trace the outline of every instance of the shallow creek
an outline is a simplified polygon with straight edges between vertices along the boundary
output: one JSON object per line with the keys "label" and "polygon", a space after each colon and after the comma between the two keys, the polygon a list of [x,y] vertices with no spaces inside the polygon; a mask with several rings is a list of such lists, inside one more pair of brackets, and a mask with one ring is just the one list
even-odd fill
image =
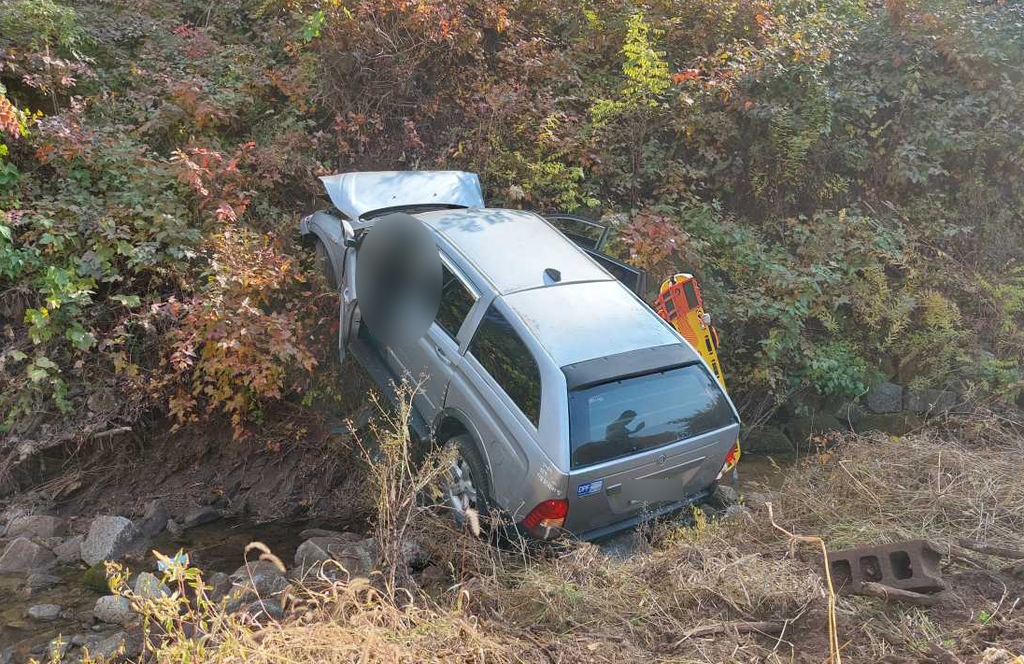
{"label": "shallow creek", "polygon": [[[52,573],[61,579],[54,587],[27,592],[25,575],[0,575],[0,664],[9,664],[3,658],[3,651],[13,647],[13,664],[27,661],[32,655],[43,660],[46,645],[59,634],[67,641],[77,634],[117,631],[113,626],[94,623],[92,610],[101,592],[83,583],[84,565],[80,565],[59,567]],[[296,548],[301,542],[299,533],[308,528],[322,528],[338,530],[359,530],[351,524],[324,522],[274,522],[258,524],[240,519],[226,519],[194,527],[177,536],[166,531],[154,539],[145,550],[145,557],[127,561],[127,566],[134,572],[150,571],[156,573],[156,562],[150,551],[154,549],[169,556],[180,549],[188,553],[192,564],[202,569],[207,576],[215,572],[231,573],[242,565],[245,546],[252,541],[261,541],[288,565],[292,562]],[[730,477],[725,480],[741,491],[769,491],[779,485],[785,469],[793,460],[780,458],[773,461],[766,457],[746,457],[741,461],[738,484]],[[632,533],[625,533],[599,543],[607,554],[618,557],[631,555],[636,538]],[[56,603],[62,609],[59,617],[50,623],[31,619],[26,612],[31,606]]]}
{"label": "shallow creek", "polygon": [[[61,580],[50,588],[27,593],[25,575],[0,575],[0,664],[7,664],[1,652],[12,647],[14,664],[25,661],[31,656],[40,657],[47,644],[58,635],[69,641],[74,635],[117,631],[113,625],[94,624],[91,613],[96,601],[103,593],[86,585],[84,564],[59,567],[51,572]],[[145,571],[157,572],[155,558],[149,551],[154,549],[166,555],[172,555],[180,549],[189,554],[191,563],[200,568],[208,575],[214,572],[230,573],[244,564],[243,553],[246,545],[255,540],[266,545],[289,566],[300,543],[299,532],[312,527],[344,530],[347,524],[316,522],[275,522],[259,524],[239,519],[226,519],[190,528],[177,537],[166,531],[154,539],[148,547],[144,558],[130,559],[125,564],[134,573]],[[55,604],[61,607],[61,614],[56,620],[45,622],[35,620],[27,615],[29,607],[44,604]]]}

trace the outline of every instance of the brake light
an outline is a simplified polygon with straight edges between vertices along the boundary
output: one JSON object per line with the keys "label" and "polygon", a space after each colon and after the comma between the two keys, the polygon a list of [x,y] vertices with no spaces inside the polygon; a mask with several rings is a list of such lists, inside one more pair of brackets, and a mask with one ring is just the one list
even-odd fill
{"label": "brake light", "polygon": [[561,528],[564,524],[568,509],[568,500],[552,500],[541,501],[524,519],[523,524],[532,532],[543,530],[548,530],[556,528]]}
{"label": "brake light", "polygon": [[739,461],[741,455],[741,451],[739,441],[737,440],[728,453],[720,476],[733,469]]}

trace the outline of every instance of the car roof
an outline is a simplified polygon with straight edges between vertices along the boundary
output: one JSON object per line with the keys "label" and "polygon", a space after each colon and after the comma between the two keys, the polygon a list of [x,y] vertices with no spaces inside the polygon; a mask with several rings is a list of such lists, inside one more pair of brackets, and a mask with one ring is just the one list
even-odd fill
{"label": "car roof", "polygon": [[498,294],[504,295],[553,283],[544,274],[550,268],[559,271],[561,284],[591,281],[610,281],[614,279],[561,233],[540,216],[532,212],[492,208],[467,208],[418,213],[414,215],[440,235],[487,280]]}
{"label": "car roof", "polygon": [[683,342],[682,337],[617,280],[596,282],[558,284],[505,296],[503,300],[529,330],[557,365],[561,367],[583,361],[630,351],[672,344],[683,344],[692,361],[700,360],[698,354]]}

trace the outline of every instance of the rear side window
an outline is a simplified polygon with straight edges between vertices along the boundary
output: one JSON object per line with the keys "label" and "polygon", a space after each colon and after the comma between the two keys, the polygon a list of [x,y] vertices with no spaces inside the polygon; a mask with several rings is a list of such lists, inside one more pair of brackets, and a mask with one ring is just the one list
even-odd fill
{"label": "rear side window", "polygon": [[570,420],[571,466],[575,468],[594,464],[657,448],[734,424],[736,419],[723,391],[702,365],[694,364],[606,383],[570,392]]}
{"label": "rear side window", "polygon": [[447,266],[442,264],[442,287],[440,305],[435,322],[451,337],[455,339],[462,324],[474,304],[476,299],[459,278],[449,270]]}
{"label": "rear side window", "polygon": [[485,314],[471,342],[468,350],[533,424],[537,426],[539,422],[541,389],[539,369],[533,355],[505,317],[492,305]]}

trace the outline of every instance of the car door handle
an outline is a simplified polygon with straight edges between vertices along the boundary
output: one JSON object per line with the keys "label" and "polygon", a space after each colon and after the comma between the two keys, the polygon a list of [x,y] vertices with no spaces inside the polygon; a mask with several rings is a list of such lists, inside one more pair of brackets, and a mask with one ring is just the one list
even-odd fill
{"label": "car door handle", "polygon": [[443,363],[447,365],[451,365],[452,361],[448,357],[446,352],[439,346],[434,346],[435,352],[438,357]]}

